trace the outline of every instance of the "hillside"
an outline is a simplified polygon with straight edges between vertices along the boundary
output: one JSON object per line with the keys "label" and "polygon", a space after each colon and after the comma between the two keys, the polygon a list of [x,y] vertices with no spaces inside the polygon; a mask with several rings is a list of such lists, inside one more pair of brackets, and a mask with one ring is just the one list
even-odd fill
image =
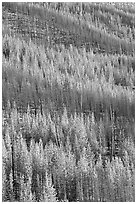
{"label": "hillside", "polygon": [[[54,44],[58,44],[62,43],[66,46],[71,44],[77,47],[85,46],[88,49],[93,48],[96,52],[115,53],[121,54],[126,53],[133,55],[135,48],[135,35],[134,31],[135,27],[135,14],[126,14],[125,12],[119,11],[114,7],[105,9],[104,6],[102,7],[103,11],[101,10],[99,5],[93,4],[86,6],[86,4],[83,4],[83,12],[82,16],[78,14],[79,7],[74,3],[75,7],[70,5],[63,6],[59,9],[57,4],[55,9],[52,8],[52,5],[45,7],[29,4],[24,3],[20,4],[8,3],[3,3],[3,11],[4,9],[3,15],[4,23],[9,22],[9,26],[18,33],[20,33],[26,36],[26,34],[33,39],[37,39],[44,42],[48,36],[50,42]],[[18,15],[16,17],[16,10],[18,11]]]}
{"label": "hillside", "polygon": [[3,187],[2,197],[3,201],[39,201],[52,202],[56,201],[109,202],[130,202],[135,200],[135,84],[135,3],[34,3],[13,3],[3,2],[2,10],[2,93],[3,122],[2,126],[3,138]]}

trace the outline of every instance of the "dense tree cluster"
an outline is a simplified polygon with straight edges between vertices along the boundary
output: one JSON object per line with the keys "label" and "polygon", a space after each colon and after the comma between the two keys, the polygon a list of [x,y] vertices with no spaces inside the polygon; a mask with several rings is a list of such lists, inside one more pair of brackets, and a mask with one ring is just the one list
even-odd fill
{"label": "dense tree cluster", "polygon": [[2,143],[3,147],[2,152],[3,165],[2,196],[3,201],[35,201],[54,202],[59,201],[118,202],[126,202],[135,201],[135,82],[134,32],[134,5],[129,7],[128,4],[119,4],[81,3],[12,3],[4,2],[3,8],[2,70]]}

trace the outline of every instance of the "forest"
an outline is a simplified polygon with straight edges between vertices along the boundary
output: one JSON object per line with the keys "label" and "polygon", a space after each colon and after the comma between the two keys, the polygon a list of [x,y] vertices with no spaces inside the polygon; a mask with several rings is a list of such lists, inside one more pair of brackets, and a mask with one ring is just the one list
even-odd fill
{"label": "forest", "polygon": [[95,3],[56,2],[26,3],[2,2],[2,9],[2,202],[135,202],[135,3]]}

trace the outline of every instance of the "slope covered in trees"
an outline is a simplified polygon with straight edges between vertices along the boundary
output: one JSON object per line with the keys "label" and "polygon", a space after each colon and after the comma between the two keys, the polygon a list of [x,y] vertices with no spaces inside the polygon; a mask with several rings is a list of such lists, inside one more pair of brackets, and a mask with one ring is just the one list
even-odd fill
{"label": "slope covered in trees", "polygon": [[[62,11],[60,8],[59,12],[56,12],[56,9],[59,9],[55,2],[53,5],[57,7],[53,10],[52,6],[46,7],[37,6],[37,3],[34,7],[32,4],[21,3],[3,3],[3,10],[5,10],[3,17],[6,21],[8,10],[11,14],[18,12],[17,19],[15,15],[10,16],[10,26],[19,32],[25,35],[29,33],[32,38],[43,38],[48,35],[50,41],[54,44],[58,44],[62,43],[66,46],[71,44],[79,47],[84,46],[88,49],[93,48],[97,51],[101,52],[112,53],[123,53],[133,55],[134,51],[134,37],[135,19],[134,15],[126,15],[124,12],[120,13],[120,11],[113,11],[113,8],[109,10],[105,10],[103,5],[103,13],[101,8],[100,10],[100,5],[92,4],[87,6],[83,3],[83,9],[82,11],[86,14],[79,15],[77,10],[80,9],[77,4],[64,6],[64,4]],[[65,7],[69,8],[69,12],[64,11]]]}
{"label": "slope covered in trees", "polygon": [[2,49],[3,53],[2,62],[2,101],[3,115],[2,119],[3,165],[3,174],[2,197],[3,201],[59,201],[118,202],[135,201],[135,76],[135,59],[134,54],[135,34],[135,15],[134,4],[120,3],[109,4],[103,3],[11,3],[5,2],[2,6],[2,15],[3,19],[2,26]]}

